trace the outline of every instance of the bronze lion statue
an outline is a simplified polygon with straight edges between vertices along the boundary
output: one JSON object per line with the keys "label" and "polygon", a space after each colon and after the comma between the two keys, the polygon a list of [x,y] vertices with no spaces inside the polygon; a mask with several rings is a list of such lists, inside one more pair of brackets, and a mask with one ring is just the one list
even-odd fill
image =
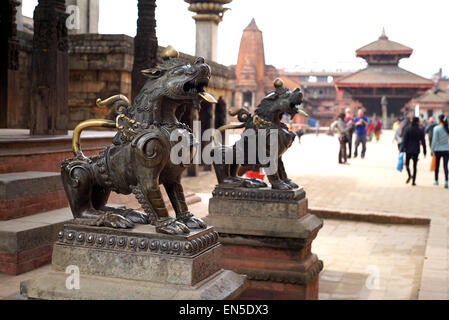
{"label": "bronze lion statue", "polygon": [[[245,128],[241,138],[233,147],[219,145],[214,151],[221,153],[222,161],[214,163],[215,172],[220,187],[238,187],[253,188],[268,187],[265,183],[258,179],[251,179],[238,177],[247,170],[258,170],[262,167],[266,169],[269,165],[260,161],[259,139],[265,139],[266,150],[262,150],[262,155],[267,156],[273,153],[274,159],[270,160],[276,162],[275,171],[266,174],[273,189],[287,190],[298,188],[298,185],[288,178],[282,160],[282,156],[292,144],[295,138],[296,134],[288,130],[287,125],[280,121],[285,112],[292,117],[298,114],[308,116],[302,107],[303,95],[299,87],[291,91],[283,86],[282,80],[278,78],[274,82],[275,91],[267,95],[255,109],[254,116],[244,108],[229,112],[233,116],[237,115],[241,125],[227,125],[218,129],[219,133],[228,129]],[[269,150],[273,147],[270,142],[270,138],[277,142],[277,150]],[[252,146],[254,163],[249,162],[250,157],[248,153]],[[226,163],[225,159],[232,159],[232,163]],[[237,154],[243,155],[239,162]]]}
{"label": "bronze lion statue", "polygon": [[[176,131],[190,141],[190,147],[194,148],[194,137],[189,126],[179,122],[176,116],[177,109],[182,106],[199,107],[199,99],[204,99],[216,103],[215,99],[204,91],[210,79],[211,69],[200,56],[193,64],[179,58],[177,52],[170,46],[163,53],[163,63],[157,67],[141,71],[149,78],[131,106],[126,96],[117,95],[103,101],[97,100],[99,106],[112,105],[115,120],[88,120],[81,123],[74,130],[72,146],[76,157],[62,161],[61,170],[63,183],[75,221],[84,224],[117,228],[131,228],[135,223],[155,225],[157,233],[178,234],[189,233],[191,229],[205,228],[206,224],[200,219],[193,216],[188,210],[181,183],[181,176],[186,167],[182,164],[174,164],[170,159],[170,150],[176,142],[170,141],[171,132]],[[97,126],[119,129],[111,145],[103,149],[98,155],[85,157],[80,148],[80,135],[83,128]],[[145,212],[128,209],[118,209],[106,206],[111,190],[124,195],[133,193]],[[160,184],[164,185],[176,215],[176,219],[170,217],[161,195]]]}

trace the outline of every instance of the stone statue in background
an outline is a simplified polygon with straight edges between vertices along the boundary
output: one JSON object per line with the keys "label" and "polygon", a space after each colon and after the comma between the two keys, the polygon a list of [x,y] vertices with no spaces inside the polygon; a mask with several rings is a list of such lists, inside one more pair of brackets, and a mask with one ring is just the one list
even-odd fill
{"label": "stone statue in background", "polygon": [[[298,188],[298,185],[288,178],[282,160],[282,156],[285,152],[292,144],[296,135],[288,129],[287,125],[280,121],[285,112],[293,118],[297,113],[307,116],[301,105],[304,96],[298,87],[292,91],[284,87],[281,79],[276,79],[274,82],[275,91],[266,96],[257,107],[253,116],[244,108],[229,113],[233,116],[237,115],[241,125],[227,125],[217,129],[221,132],[227,129],[245,128],[241,140],[231,147],[227,146],[220,146],[215,149],[215,152],[221,152],[223,160],[221,163],[214,163],[215,172],[220,187],[225,188],[243,187],[246,188],[259,188],[267,186],[264,182],[258,179],[250,179],[237,176],[248,169],[257,170],[261,167],[268,167],[260,163],[259,154],[259,149],[254,150],[257,155],[256,163],[252,165],[248,163],[248,153],[249,141],[252,141],[252,145],[258,147],[259,139],[263,139],[258,133],[263,130],[265,134],[267,148],[266,155],[270,154],[270,151],[276,152],[276,159],[271,159],[277,161],[277,170],[270,174],[266,174],[271,185],[272,189],[287,190]],[[275,133],[278,144],[278,150],[269,150],[270,146],[269,135]],[[237,163],[236,156],[239,152],[245,155],[244,159],[245,163],[241,164]],[[233,158],[232,164],[225,164],[225,158],[229,159]],[[251,135],[255,136],[251,140]]]}
{"label": "stone statue in background", "polygon": [[[155,225],[157,232],[169,234],[187,234],[192,229],[201,229],[206,227],[205,223],[191,214],[188,209],[181,184],[181,176],[186,167],[182,164],[173,164],[170,159],[170,151],[175,142],[170,141],[170,135],[175,130],[190,141],[190,148],[194,148],[194,138],[190,127],[179,122],[175,115],[177,109],[181,106],[199,107],[199,98],[216,104],[215,99],[204,91],[209,81],[211,73],[209,65],[200,57],[192,64],[178,57],[178,52],[169,46],[162,53],[163,63],[154,68],[141,71],[149,78],[132,105],[124,95],[117,95],[103,101],[97,100],[99,106],[112,105],[115,121],[101,119],[84,121],[75,128],[73,136],[73,150],[76,157],[62,161],[61,167],[63,183],[75,221],[81,224],[119,228],[132,228],[134,223]],[[105,148],[99,154],[88,157],[84,156],[80,148],[80,135],[83,128],[98,126],[119,129],[112,145]],[[105,206],[111,191],[123,194],[133,193],[145,211],[144,213],[129,209],[118,209]],[[158,184],[163,184],[166,190],[176,214],[176,219],[169,216]]]}

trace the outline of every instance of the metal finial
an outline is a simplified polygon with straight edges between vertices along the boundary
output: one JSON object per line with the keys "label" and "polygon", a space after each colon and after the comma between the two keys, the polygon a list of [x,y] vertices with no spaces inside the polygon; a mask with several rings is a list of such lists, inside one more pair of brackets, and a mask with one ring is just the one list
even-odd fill
{"label": "metal finial", "polygon": [[179,56],[179,52],[170,45],[169,45],[162,51],[161,55],[162,59],[167,60],[165,59],[174,58],[178,58]]}
{"label": "metal finial", "polygon": [[277,88],[283,87],[283,82],[280,78],[276,78],[274,81],[274,87]]}
{"label": "metal finial", "polygon": [[388,38],[386,35],[385,29],[383,26],[381,37],[380,35],[379,39],[382,39],[387,40]]}

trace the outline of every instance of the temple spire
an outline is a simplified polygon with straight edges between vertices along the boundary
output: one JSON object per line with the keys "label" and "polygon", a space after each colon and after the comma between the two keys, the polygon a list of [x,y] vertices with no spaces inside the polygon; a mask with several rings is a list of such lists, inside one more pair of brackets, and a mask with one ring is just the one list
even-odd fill
{"label": "temple spire", "polygon": [[379,40],[388,40],[388,37],[386,35],[385,29],[383,26],[381,37],[380,35]]}
{"label": "temple spire", "polygon": [[246,30],[255,30],[260,31],[258,27],[254,18],[252,18],[251,22],[249,24],[245,29]]}

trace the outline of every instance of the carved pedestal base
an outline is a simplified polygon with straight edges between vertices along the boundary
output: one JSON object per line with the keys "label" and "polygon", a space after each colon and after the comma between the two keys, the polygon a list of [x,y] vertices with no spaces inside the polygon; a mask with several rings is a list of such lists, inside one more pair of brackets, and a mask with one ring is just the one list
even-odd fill
{"label": "carved pedestal base", "polygon": [[[246,278],[231,271],[223,270],[220,265],[221,249],[217,234],[212,227],[181,236],[170,236],[156,233],[153,226],[139,225],[131,230],[123,230],[67,224],[58,236],[58,240],[54,247],[52,261],[52,271],[42,276],[21,283],[21,294],[29,298],[38,299],[232,299],[237,298],[246,287]],[[75,273],[69,273],[79,269],[80,278],[79,289],[76,288]]]}
{"label": "carved pedestal base", "polygon": [[283,191],[265,188],[252,190],[243,188],[228,189],[217,186],[209,203],[209,215],[206,219],[208,224],[213,224],[220,235],[219,240],[223,244],[222,266],[238,273],[247,275],[249,282],[248,289],[242,294],[241,299],[293,299],[306,300],[318,298],[318,282],[319,274],[323,267],[323,263],[311,251],[311,245],[319,230],[322,226],[322,221],[315,216],[307,213],[307,200],[303,189]]}

